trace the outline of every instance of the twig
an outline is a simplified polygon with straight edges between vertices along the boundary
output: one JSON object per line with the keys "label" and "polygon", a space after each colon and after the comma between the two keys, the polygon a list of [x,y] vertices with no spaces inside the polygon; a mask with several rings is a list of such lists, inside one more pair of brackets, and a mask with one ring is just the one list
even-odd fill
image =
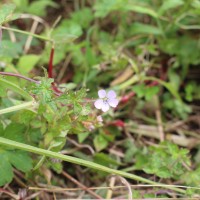
{"label": "twig", "polygon": [[[53,186],[52,186],[48,188],[31,187],[27,188],[30,190],[35,190],[42,191],[40,190],[53,192],[70,191],[75,191],[82,190],[82,188],[61,188]],[[103,186],[101,187],[88,187],[88,189],[93,190],[95,190],[106,189],[106,190],[110,188],[111,189],[115,189],[126,188],[126,186],[112,186],[114,187],[107,186]],[[166,187],[164,188],[168,188],[170,189],[171,187],[187,189],[191,189],[198,190],[200,191],[200,187],[185,186],[181,185],[165,185]],[[130,185],[132,189],[133,188],[145,188],[156,187],[160,187],[164,186],[162,184],[152,185],[140,184],[136,184],[138,185]]]}
{"label": "twig", "polygon": [[156,95],[155,99],[156,101],[156,111],[155,112],[158,126],[158,130],[160,138],[161,143],[163,140],[164,142],[164,132],[162,124],[162,121],[160,107],[159,99]]}
{"label": "twig", "polygon": [[129,195],[128,193],[128,200],[132,200],[132,195],[133,197],[131,186],[126,179],[120,176],[117,176],[122,183],[127,187]]}
{"label": "twig", "polygon": [[110,178],[110,182],[109,187],[110,187],[107,192],[106,199],[111,199],[112,197],[113,192],[112,188],[113,188],[115,184],[116,178],[117,177],[113,176]]}
{"label": "twig", "polygon": [[4,193],[13,198],[17,200],[19,200],[19,196],[12,193],[4,189],[0,188],[0,192],[3,193]]}
{"label": "twig", "polygon": [[88,148],[92,154],[96,154],[95,153],[94,149],[90,146],[86,144],[80,144],[73,140],[68,137],[67,136],[67,140],[71,143],[75,145],[76,147],[83,148]]}
{"label": "twig", "polygon": [[[25,44],[24,51],[26,53],[27,53],[30,47],[33,37],[34,36],[29,35]],[[33,35],[34,34],[36,30],[39,23],[38,21],[34,20],[30,31]]]}
{"label": "twig", "polygon": [[64,74],[64,73],[66,70],[72,58],[72,56],[70,53],[65,60],[63,66],[60,71],[58,75],[57,81],[60,82]]}
{"label": "twig", "polygon": [[62,174],[67,178],[77,185],[83,189],[81,190],[84,190],[91,194],[93,196],[98,199],[104,199],[102,197],[98,195],[94,192],[89,189],[81,183],[67,173],[63,171],[62,170]]}
{"label": "twig", "polygon": [[[157,129],[158,128],[154,126],[150,126],[140,125],[136,128],[129,128],[129,130],[130,132],[141,136],[145,136],[157,139],[160,139],[159,133]],[[200,140],[198,140],[195,138],[188,137],[176,135],[174,134],[166,134],[166,139],[172,141],[176,144],[180,145],[181,146],[188,147],[192,145],[193,146],[194,146],[200,143]]]}
{"label": "twig", "polygon": [[[10,40],[15,43],[16,41],[16,37],[13,31],[9,30],[8,31],[10,38]],[[7,27],[10,27],[8,26],[10,25],[6,24]]]}

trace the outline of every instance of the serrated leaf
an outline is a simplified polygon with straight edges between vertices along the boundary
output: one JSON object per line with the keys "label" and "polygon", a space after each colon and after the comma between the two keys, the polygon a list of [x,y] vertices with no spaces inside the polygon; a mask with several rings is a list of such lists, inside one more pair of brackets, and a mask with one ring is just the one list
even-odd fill
{"label": "serrated leaf", "polygon": [[82,106],[78,103],[74,103],[74,112],[77,114],[81,114],[82,110]]}
{"label": "serrated leaf", "polygon": [[82,106],[81,115],[85,116],[89,114],[91,110],[91,109],[90,105],[84,105]]}
{"label": "serrated leaf", "polygon": [[22,124],[28,124],[36,115],[36,113],[30,110],[21,110],[17,112],[12,116],[12,120],[15,122]]}
{"label": "serrated leaf", "polygon": [[[44,77],[40,77],[40,79],[41,83],[39,84],[35,84],[32,89],[32,92],[39,97],[39,98],[43,105],[48,104],[51,106],[54,106],[54,102],[52,102],[52,97],[53,93],[53,92],[51,88],[51,84],[52,84],[54,80],[50,78]],[[50,104],[52,103],[52,105]]]}
{"label": "serrated leaf", "polygon": [[170,170],[165,167],[162,167],[158,169],[156,173],[159,177],[164,178],[168,178],[172,177],[172,172],[171,174]]}

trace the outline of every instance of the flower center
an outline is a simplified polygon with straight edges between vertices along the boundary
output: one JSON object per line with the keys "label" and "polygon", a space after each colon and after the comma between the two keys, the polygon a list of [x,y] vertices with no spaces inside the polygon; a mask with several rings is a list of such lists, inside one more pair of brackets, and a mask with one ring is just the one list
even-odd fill
{"label": "flower center", "polygon": [[106,96],[103,100],[104,105],[105,104],[108,104],[108,98]]}

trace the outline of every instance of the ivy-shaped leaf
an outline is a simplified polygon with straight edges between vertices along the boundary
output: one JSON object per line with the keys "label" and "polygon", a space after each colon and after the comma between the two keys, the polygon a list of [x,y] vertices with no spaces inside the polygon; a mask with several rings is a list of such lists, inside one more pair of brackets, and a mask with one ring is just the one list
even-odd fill
{"label": "ivy-shaped leaf", "polygon": [[20,150],[5,150],[0,148],[0,175],[1,173],[0,182],[0,186],[7,184],[5,183],[10,183],[12,180],[14,175],[13,172],[12,166],[16,167],[19,170],[23,172],[27,172],[31,170],[32,168],[32,160],[28,154],[29,153],[24,152]]}

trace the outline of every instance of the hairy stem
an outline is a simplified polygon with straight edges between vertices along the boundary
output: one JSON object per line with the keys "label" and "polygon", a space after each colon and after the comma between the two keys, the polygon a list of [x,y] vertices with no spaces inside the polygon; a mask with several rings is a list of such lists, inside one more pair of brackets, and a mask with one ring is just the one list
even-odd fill
{"label": "hairy stem", "polygon": [[[58,159],[65,161],[83,166],[97,170],[103,171],[108,173],[110,174],[114,174],[122,176],[133,180],[142,182],[153,185],[157,185],[158,183],[142,177],[132,174],[128,173],[118,170],[112,169],[102,165],[89,161],[74,157],[65,155],[47,150],[39,148],[25,144],[17,142],[1,137],[0,138],[0,143],[1,145],[10,146],[10,147],[19,149],[23,150],[37,154],[44,156],[45,156]],[[160,187],[167,188],[177,192],[185,194],[186,193],[185,190],[171,186],[163,184],[160,184]]]}
{"label": "hairy stem", "polygon": [[13,31],[16,32],[23,34],[32,36],[39,39],[51,42],[53,43],[53,40],[47,37],[39,35],[25,31],[20,30],[13,28],[2,26],[0,28],[7,30]]}
{"label": "hairy stem", "polygon": [[28,101],[30,102],[26,102],[19,105],[8,107],[10,108],[1,109],[0,111],[0,115],[16,111],[23,109],[29,108],[34,107],[32,106],[36,103],[33,101]]}

